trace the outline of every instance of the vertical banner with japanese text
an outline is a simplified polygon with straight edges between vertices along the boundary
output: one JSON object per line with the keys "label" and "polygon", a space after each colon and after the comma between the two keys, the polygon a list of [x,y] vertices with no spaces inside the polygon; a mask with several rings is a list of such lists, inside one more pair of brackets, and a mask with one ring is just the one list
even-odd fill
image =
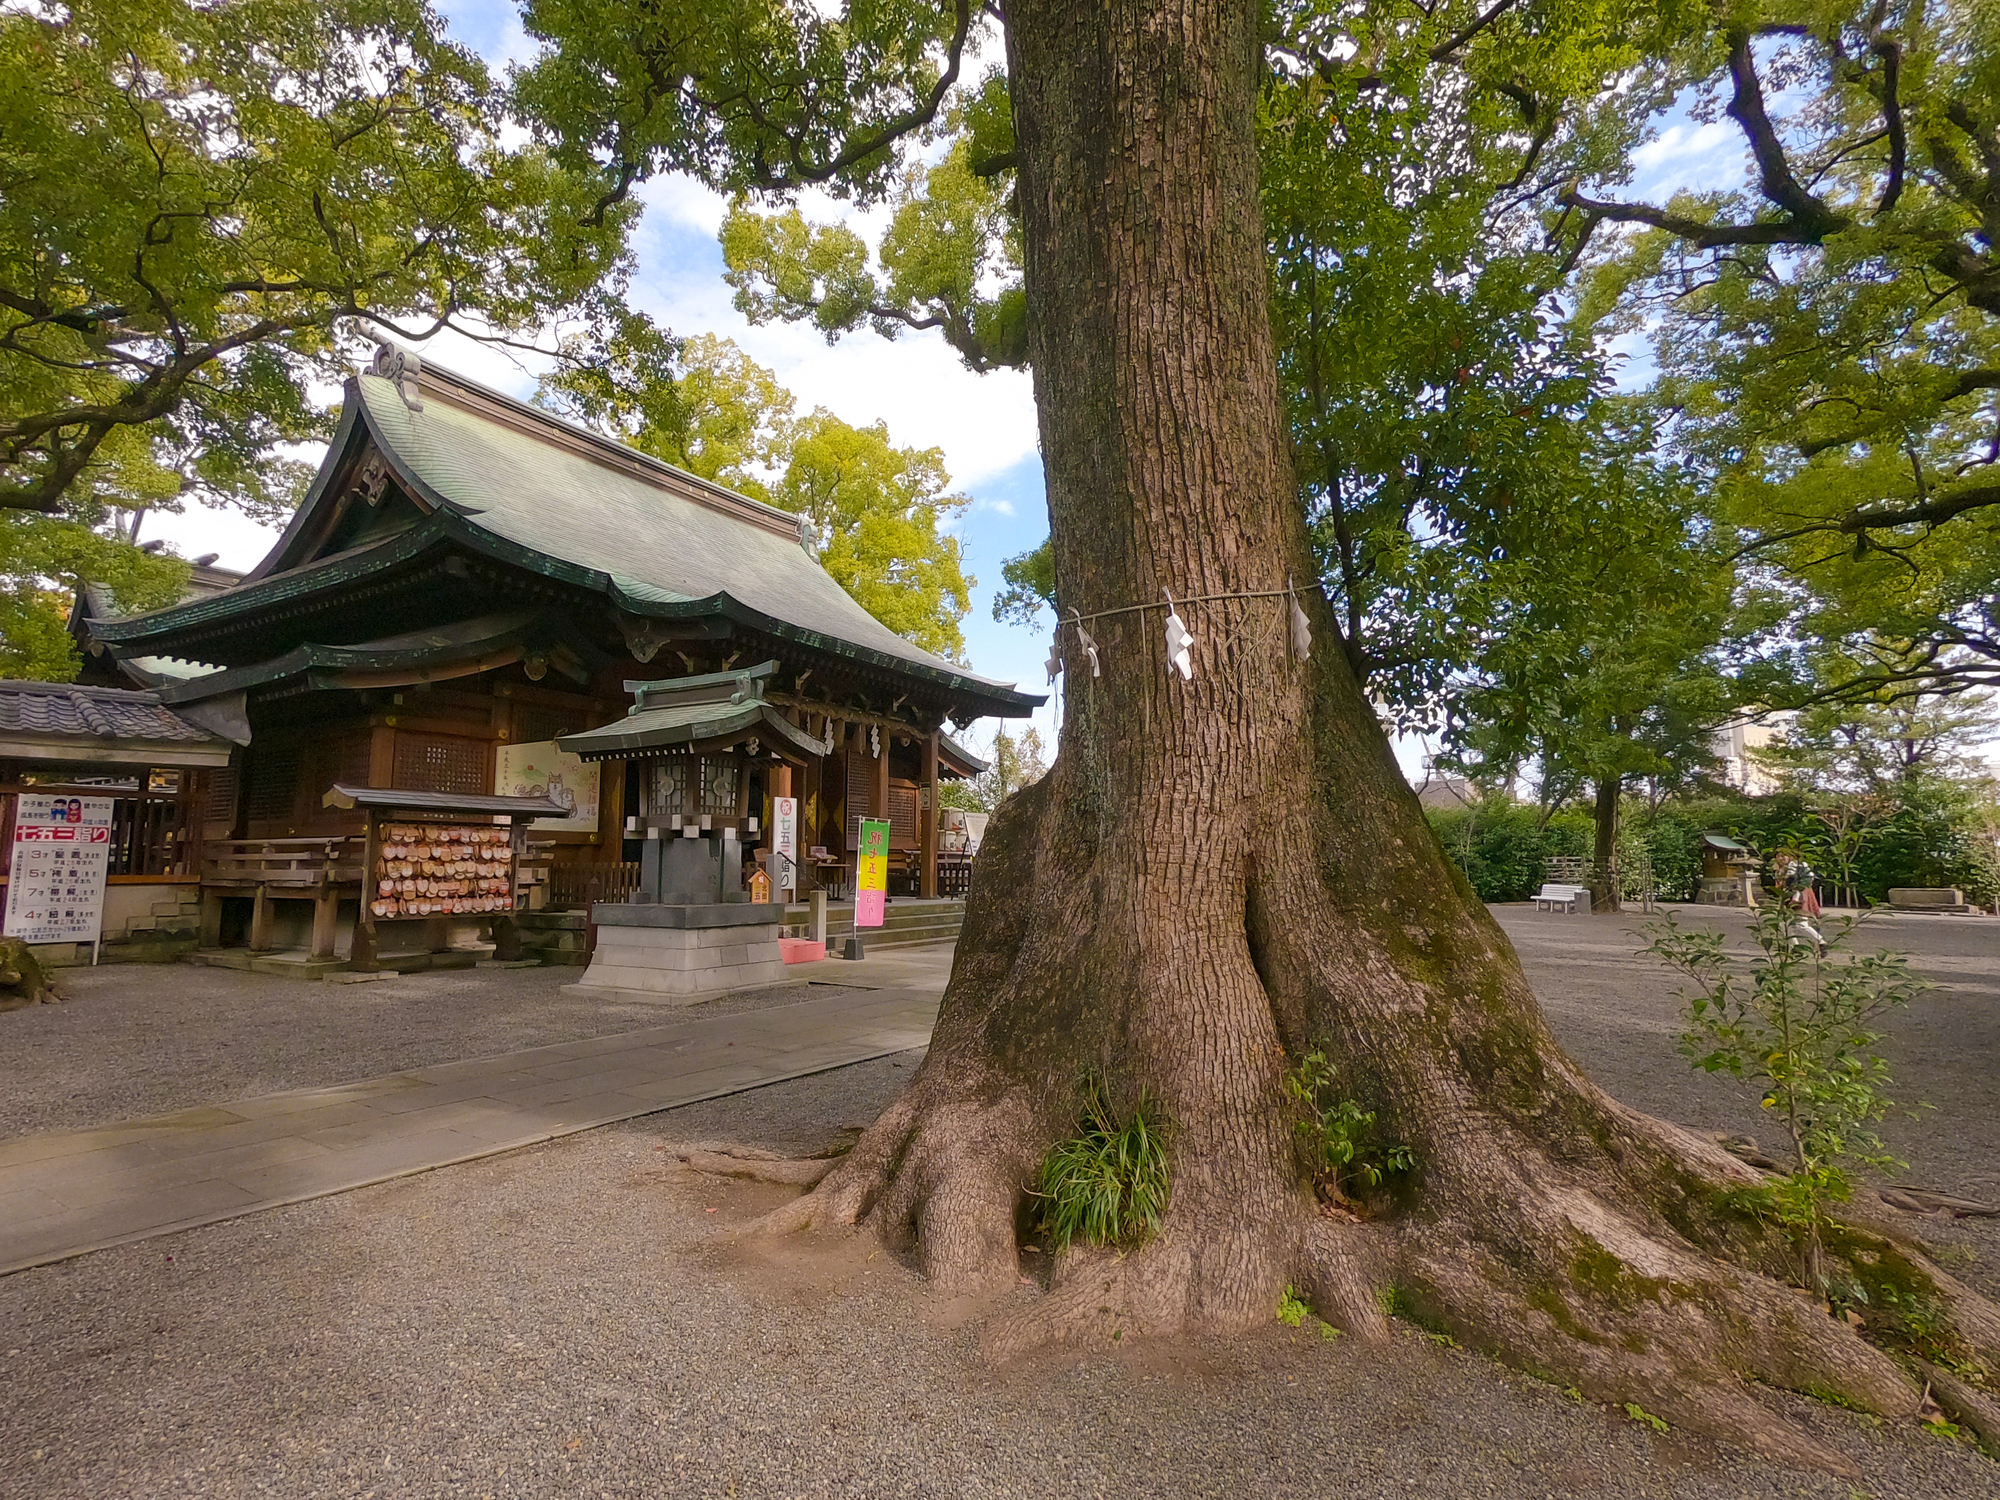
{"label": "vertical banner with japanese text", "polygon": [[857,882],[855,926],[884,926],[890,829],[890,821],[864,818],[860,822],[859,866]]}
{"label": "vertical banner with japanese text", "polygon": [[771,873],[775,900],[784,900],[797,889],[796,858],[798,799],[791,797],[773,798],[773,856]]}
{"label": "vertical banner with japanese text", "polygon": [[112,798],[21,793],[16,809],[4,925],[5,934],[33,943],[99,942],[111,844]]}

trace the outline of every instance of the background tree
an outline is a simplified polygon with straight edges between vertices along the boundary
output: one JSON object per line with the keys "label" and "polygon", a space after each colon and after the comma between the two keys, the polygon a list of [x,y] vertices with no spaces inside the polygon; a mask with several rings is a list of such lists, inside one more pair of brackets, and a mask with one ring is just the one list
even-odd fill
{"label": "background tree", "polygon": [[1835,701],[1817,704],[1787,718],[1778,741],[1756,752],[1757,759],[1792,789],[1812,794],[1832,793],[1893,797],[1902,786],[1919,778],[1974,779],[1988,775],[1984,751],[1994,738],[1996,722],[1990,697],[1979,693],[1943,699],[1898,697],[1876,702]]}
{"label": "background tree", "polygon": [[969,501],[950,490],[941,450],[894,447],[885,422],[855,428],[821,407],[800,418],[791,394],[731,341],[704,334],[666,346],[656,338],[622,346],[616,364],[557,370],[541,383],[542,399],[690,472],[805,517],[819,561],[852,597],[888,627],[926,649],[959,661],[965,649],[960,622],[969,609],[972,580],[964,574],[959,540],[946,529]]}
{"label": "background tree", "polygon": [[1883,685],[1947,687],[1996,680],[1996,532],[2000,512],[2000,254],[2000,19],[1989,5],[1889,3],[1824,7],[1762,2],[1717,12],[1665,59],[1662,78],[1698,98],[1697,117],[1727,116],[1752,158],[1751,183],[1739,190],[1684,193],[1665,205],[1628,202],[1584,178],[1565,189],[1558,237],[1572,255],[1603,255],[1590,296],[1652,334],[1660,404],[1679,413],[1676,436],[1684,452],[1711,472],[1746,553],[1791,594],[1799,656],[1842,650],[1866,670],[1821,674],[1794,659],[1764,685],[1795,700],[1826,688],[1866,695]]}
{"label": "background tree", "polygon": [[180,0],[77,0],[76,4],[11,6],[0,17],[0,507],[11,514],[4,546],[13,615],[21,669],[66,675],[45,600],[67,596],[78,575],[36,573],[37,566],[83,567],[129,591],[133,606],[159,602],[167,573],[76,538],[76,526],[135,541],[142,512],[196,502],[237,507],[266,522],[288,513],[304,472],[276,450],[331,431],[309,392],[353,357],[352,323],[418,338],[448,325],[485,335],[535,328],[562,311],[615,322],[625,214],[590,216],[598,176],[563,171],[541,149],[506,146],[501,106],[478,59],[442,41],[438,21],[422,0],[237,0],[219,5]]}
{"label": "background tree", "polygon": [[1695,784],[1712,768],[1711,733],[1738,711],[1740,687],[1727,672],[1729,639],[1741,626],[1730,570],[1707,530],[1700,495],[1677,469],[1649,457],[1650,435],[1643,423],[1621,443],[1601,442],[1584,462],[1595,482],[1567,506],[1571,523],[1559,532],[1562,559],[1521,592],[1504,631],[1492,631],[1463,669],[1444,732],[1446,761],[1488,786],[1532,770],[1545,811],[1580,800],[1592,808],[1592,893],[1602,909],[1618,909],[1620,883],[1613,869],[1626,790],[1639,779],[1671,787]]}
{"label": "background tree", "polygon": [[969,811],[994,812],[1011,796],[1047,775],[1046,751],[1038,730],[1029,725],[1016,737],[1002,728],[996,731],[988,770],[968,781],[948,783],[940,790],[946,805],[962,807]]}
{"label": "background tree", "polygon": [[[135,610],[167,605],[177,598],[188,577],[188,564],[178,558],[149,552],[79,521],[0,512],[0,677],[55,681],[71,680],[77,667],[77,647],[66,626],[78,583],[86,579],[110,589],[122,606]],[[57,579],[68,587],[51,587]]]}
{"label": "background tree", "polygon": [[[1789,1289],[1790,1249],[1741,1205],[1750,1170],[1703,1140],[1620,1107],[1586,1082],[1554,1043],[1507,943],[1429,833],[1319,597],[1306,609],[1321,649],[1288,656],[1285,581],[1314,576],[1314,552],[1292,465],[1272,331],[1255,125],[1268,36],[1317,72],[1395,79],[1390,53],[1459,59],[1475,87],[1547,60],[1558,70],[1624,30],[1620,13],[1585,7],[1437,7],[1412,17],[1210,0],[1093,6],[1010,0],[1004,17],[1028,367],[1034,372],[1059,600],[1091,619],[1105,674],[1066,694],[1061,751],[1050,773],[995,814],[933,1042],[911,1088],[775,1226],[868,1218],[953,1288],[1019,1288],[1017,1228],[1041,1162],[1079,1132],[1081,1111],[1164,1121],[1172,1188],[1156,1234],[1118,1257],[1086,1249],[1060,1257],[1051,1290],[988,1328],[992,1349],[1242,1325],[1270,1317],[1289,1283],[1358,1335],[1380,1335],[1386,1297],[1467,1342],[1618,1400],[1797,1459],[1834,1460],[1749,1395],[1743,1378],[1823,1391],[1869,1411],[1914,1412],[1921,1390],[1888,1354]],[[962,61],[969,6],[848,11],[739,0],[701,7],[533,4],[528,21],[553,52],[524,82],[556,105],[551,127],[613,163],[613,191],[647,171],[679,166],[725,188],[776,192],[834,178],[865,194],[895,179],[888,142],[936,120]],[[1293,1147],[1287,1059],[1319,1056],[1418,1166],[1368,1221],[1320,1215]],[[1914,1258],[1911,1270],[1969,1348],[2000,1356],[2000,1312]],[[1161,590],[1189,603],[1197,636],[1190,680],[1168,666]],[[1888,1246],[1859,1223],[1847,1228],[1856,1263]],[[1062,639],[1073,682],[1086,670],[1073,628]],[[734,36],[754,39],[763,66],[745,69]]]}

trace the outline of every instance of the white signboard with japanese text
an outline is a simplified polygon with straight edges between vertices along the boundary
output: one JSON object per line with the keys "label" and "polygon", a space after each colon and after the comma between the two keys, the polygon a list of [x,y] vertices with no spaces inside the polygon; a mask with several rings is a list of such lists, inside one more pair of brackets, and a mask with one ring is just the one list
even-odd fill
{"label": "white signboard with japanese text", "polygon": [[97,942],[100,937],[111,843],[112,799],[21,793],[16,806],[4,924],[5,934],[33,943]]}
{"label": "white signboard with japanese text", "polygon": [[797,891],[797,850],[796,846],[798,799],[791,797],[778,797],[774,800],[773,857],[772,877],[775,891],[792,892]]}

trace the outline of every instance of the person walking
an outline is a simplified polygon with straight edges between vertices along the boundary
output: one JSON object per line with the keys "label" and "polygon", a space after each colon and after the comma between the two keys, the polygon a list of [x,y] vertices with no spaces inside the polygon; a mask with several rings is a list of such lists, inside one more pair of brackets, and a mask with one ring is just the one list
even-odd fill
{"label": "person walking", "polygon": [[1814,924],[1821,911],[1815,888],[1816,874],[1802,856],[1792,851],[1782,851],[1773,860],[1773,871],[1777,881],[1779,902],[1788,914],[1788,929],[1795,937],[1802,937],[1813,945],[1817,955],[1823,958],[1828,951],[1826,942]]}

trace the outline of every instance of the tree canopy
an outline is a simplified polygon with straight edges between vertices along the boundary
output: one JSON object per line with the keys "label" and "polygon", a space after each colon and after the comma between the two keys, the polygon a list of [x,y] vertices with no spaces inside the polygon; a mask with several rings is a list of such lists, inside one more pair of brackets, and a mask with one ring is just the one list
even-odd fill
{"label": "tree canopy", "polygon": [[609,331],[633,322],[618,300],[629,211],[591,215],[600,175],[563,168],[538,146],[510,144],[504,100],[477,57],[447,42],[423,0],[232,0],[79,0],[65,6],[14,6],[0,20],[0,404],[0,565],[11,584],[9,641],[42,640],[15,658],[20,669],[61,674],[43,594],[76,583],[77,568],[128,593],[132,604],[158,603],[172,572],[80,538],[74,527],[133,537],[138,512],[196,502],[239,507],[262,521],[284,516],[297,501],[304,472],[281,449],[331,430],[312,388],[339,376],[365,330],[415,339],[449,326],[487,337],[530,333],[561,317]]}
{"label": "tree canopy", "polygon": [[1632,201],[1614,189],[1620,166],[1565,186],[1556,237],[1591,271],[1585,299],[1650,333],[1660,375],[1652,398],[1675,417],[1675,444],[1705,471],[1748,564],[1792,600],[1792,650],[1765,684],[1773,694],[1956,686],[1995,680],[1997,519],[2000,515],[2000,216],[2000,20],[1990,5],[1761,5],[1735,9],[1695,27],[1659,60],[1668,86],[1689,93],[1695,120],[1725,120],[1750,157],[1750,181],[1740,189],[1684,192],[1665,204]]}

